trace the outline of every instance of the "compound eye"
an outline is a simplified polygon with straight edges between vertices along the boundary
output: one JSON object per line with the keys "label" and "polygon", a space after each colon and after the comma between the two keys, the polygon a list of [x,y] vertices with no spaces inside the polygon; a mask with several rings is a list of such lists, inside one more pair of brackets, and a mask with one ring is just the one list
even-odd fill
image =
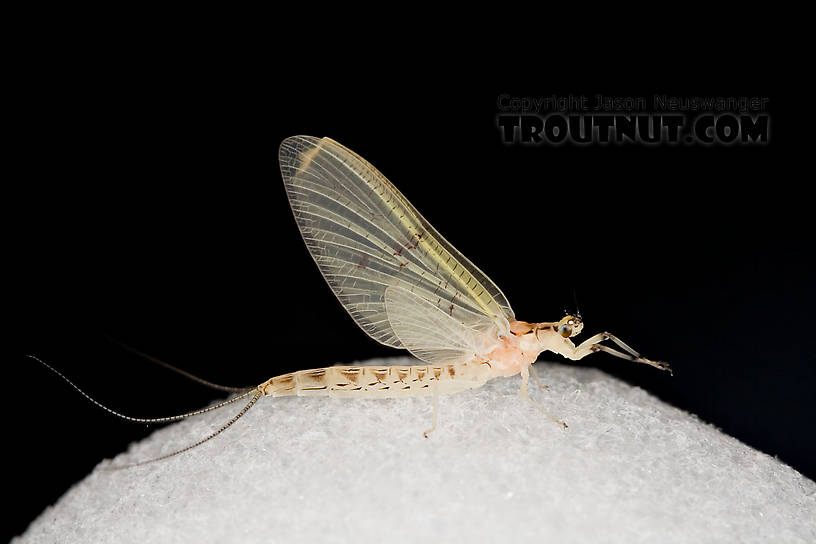
{"label": "compound eye", "polygon": [[559,327],[558,331],[561,336],[565,338],[569,338],[571,336],[572,332],[572,327],[567,324],[563,324]]}

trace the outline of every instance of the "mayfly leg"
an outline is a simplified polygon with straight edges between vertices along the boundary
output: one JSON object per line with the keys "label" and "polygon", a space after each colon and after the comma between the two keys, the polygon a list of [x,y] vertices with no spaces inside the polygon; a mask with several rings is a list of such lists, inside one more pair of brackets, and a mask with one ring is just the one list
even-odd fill
{"label": "mayfly leg", "polygon": [[[602,332],[591,337],[582,343],[574,349],[572,359],[577,360],[597,351],[602,351],[617,357],[640,363],[644,363],[659,369],[671,372],[670,366],[665,362],[654,361],[641,357],[639,353],[615,336],[607,332]],[[599,343],[606,340],[610,340],[627,352],[627,354]]]}
{"label": "mayfly leg", "polygon": [[556,418],[550,414],[534,400],[528,395],[528,389],[530,369],[530,365],[524,365],[521,370],[521,375],[522,379],[520,393],[521,396],[529,401],[546,416],[553,421],[561,425],[566,429],[569,426],[564,422]]}
{"label": "mayfly leg", "polygon": [[537,371],[534,365],[530,365],[530,372],[538,388],[548,390],[549,386],[542,383],[537,373]]}
{"label": "mayfly leg", "polygon": [[429,438],[429,434],[433,432],[436,428],[438,419],[439,397],[439,393],[437,384],[433,382],[431,386],[433,393],[432,392],[433,407],[432,426],[427,430],[422,433],[425,438]]}

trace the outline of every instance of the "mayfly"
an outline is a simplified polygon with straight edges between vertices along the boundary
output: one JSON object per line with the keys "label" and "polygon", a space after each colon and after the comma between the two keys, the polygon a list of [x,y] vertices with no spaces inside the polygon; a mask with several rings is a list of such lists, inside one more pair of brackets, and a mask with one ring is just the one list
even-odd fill
{"label": "mayfly", "polygon": [[[566,424],[548,413],[527,394],[532,365],[541,352],[549,350],[574,361],[599,351],[668,371],[669,365],[646,359],[614,335],[603,331],[576,345],[571,340],[583,330],[581,315],[567,315],[558,321],[533,323],[517,320],[505,296],[491,280],[434,229],[388,179],[363,158],[332,139],[298,136],[285,139],[279,149],[280,168],[288,199],[301,234],[322,275],[347,312],[370,337],[390,347],[406,349],[425,364],[406,366],[339,366],[293,372],[272,378],[255,387],[239,390],[241,395],[209,408],[169,418],[148,419],[127,417],[102,407],[116,415],[137,422],[170,422],[249,398],[249,402],[233,419],[200,442],[154,460],[162,459],[187,451],[213,438],[233,424],[263,396],[316,395],[337,397],[378,398],[429,396],[433,397],[433,425],[423,434],[427,437],[437,426],[438,395],[479,388],[493,378],[521,374],[521,394],[552,420],[566,428]],[[623,351],[604,345],[609,340]]]}

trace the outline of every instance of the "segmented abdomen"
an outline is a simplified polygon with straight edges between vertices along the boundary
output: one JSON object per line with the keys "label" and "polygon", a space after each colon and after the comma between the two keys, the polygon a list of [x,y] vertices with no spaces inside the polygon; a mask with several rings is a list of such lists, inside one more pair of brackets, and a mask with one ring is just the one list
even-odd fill
{"label": "segmented abdomen", "polygon": [[488,363],[465,363],[446,365],[388,366],[340,366],[300,371],[279,376],[272,378],[262,385],[264,394],[274,396],[305,395],[318,395],[339,397],[384,398],[431,395],[435,387],[440,394],[450,393],[479,387],[495,375]]}

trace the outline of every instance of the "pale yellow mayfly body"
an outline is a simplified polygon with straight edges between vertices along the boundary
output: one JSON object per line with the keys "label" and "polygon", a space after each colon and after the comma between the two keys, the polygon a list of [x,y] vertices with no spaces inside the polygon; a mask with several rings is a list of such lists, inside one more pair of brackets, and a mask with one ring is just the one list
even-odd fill
{"label": "pale yellow mayfly body", "polygon": [[[239,396],[206,409],[167,418],[149,419],[129,418],[102,406],[107,411],[129,420],[148,423],[173,421],[249,398],[248,404],[225,425],[196,444],[147,462],[164,459],[196,447],[226,430],[263,396],[312,395],[366,398],[389,398],[411,396],[433,396],[433,422],[425,437],[437,427],[438,395],[481,387],[490,379],[521,374],[521,395],[564,429],[568,425],[549,414],[528,395],[528,383],[532,366],[541,352],[549,350],[574,361],[598,351],[668,371],[669,365],[647,359],[607,331],[594,335],[577,346],[570,340],[584,329],[580,315],[567,315],[558,321],[533,323],[516,320],[508,301],[493,282],[434,229],[388,179],[363,158],[331,139],[297,135],[283,140],[279,152],[281,173],[293,214],[309,252],[335,295],[358,325],[374,339],[390,347],[406,349],[425,364],[408,366],[339,366],[293,372],[272,378],[255,387],[239,390]],[[624,351],[601,344],[609,339]],[[51,366],[32,356],[59,375]]]}
{"label": "pale yellow mayfly body", "polygon": [[[431,226],[385,176],[359,155],[330,139],[296,135],[283,141],[279,154],[282,175],[294,216],[308,249],[330,287],[354,320],[373,338],[388,346],[406,349],[428,365],[405,367],[336,367],[303,371],[276,377],[259,386],[265,395],[312,395],[390,397],[443,394],[479,387],[494,377],[522,374],[521,395],[532,402],[527,392],[530,367],[542,351],[549,350],[576,361],[597,350],[668,371],[668,365],[643,358],[611,333],[599,333],[577,346],[569,339],[579,334],[584,326],[580,317],[568,315],[556,322],[529,323],[516,320],[509,304],[499,288]],[[605,339],[615,342],[625,353],[601,344]],[[434,402],[434,422],[424,436],[435,429],[438,411]]]}

